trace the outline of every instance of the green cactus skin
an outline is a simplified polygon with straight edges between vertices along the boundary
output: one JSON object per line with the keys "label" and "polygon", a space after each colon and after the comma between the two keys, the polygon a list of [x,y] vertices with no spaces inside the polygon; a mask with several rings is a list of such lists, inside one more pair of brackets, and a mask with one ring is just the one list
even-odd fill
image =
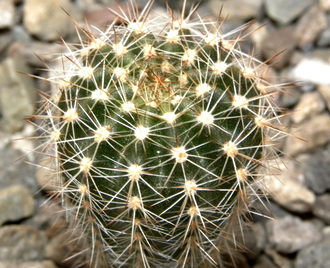
{"label": "green cactus skin", "polygon": [[278,92],[260,77],[258,72],[264,65],[239,50],[240,37],[231,40],[229,35],[222,35],[219,29],[220,20],[190,19],[195,9],[186,17],[175,18],[172,12],[161,14],[156,19],[147,19],[153,2],[151,0],[140,14],[133,7],[132,18],[124,14],[117,14],[124,24],[118,26],[112,25],[97,38],[88,33],[89,43],[77,48],[67,46],[70,52],[61,59],[70,63],[63,73],[49,79],[56,87],[55,94],[47,100],[41,111],[45,112],[42,128],[48,144],[52,149],[54,161],[61,176],[61,187],[58,192],[65,197],[67,210],[72,214],[74,228],[89,245],[89,267],[224,267],[222,253],[231,250],[229,245],[234,242],[233,226],[241,224],[244,213],[249,210],[250,201],[258,196],[254,187],[262,175],[262,169],[274,139],[280,132],[270,123],[278,118],[271,98]]}

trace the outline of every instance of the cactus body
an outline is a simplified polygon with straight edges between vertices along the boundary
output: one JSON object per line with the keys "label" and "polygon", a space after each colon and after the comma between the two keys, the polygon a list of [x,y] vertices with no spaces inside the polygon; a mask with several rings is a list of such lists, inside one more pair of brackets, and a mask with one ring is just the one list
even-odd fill
{"label": "cactus body", "polygon": [[110,27],[97,38],[88,34],[90,43],[68,53],[63,59],[68,59],[72,64],[55,80],[56,92],[45,104],[43,111],[47,111],[43,126],[54,150],[57,167],[61,174],[61,192],[69,201],[68,209],[74,214],[75,228],[83,233],[90,247],[90,266],[98,267],[219,267],[223,264],[220,256],[233,238],[230,231],[233,224],[249,206],[250,195],[255,192],[252,186],[260,175],[259,170],[265,158],[265,148],[271,145],[266,140],[272,127],[271,122],[276,115],[271,103],[273,93],[265,90],[268,86],[258,75],[257,70],[262,64],[238,50],[238,39],[226,40],[219,30],[219,21],[191,21],[189,16],[176,19],[172,14],[161,14],[159,18],[149,21],[147,17],[152,3],[148,3],[145,9],[133,18],[122,15],[123,25]]}

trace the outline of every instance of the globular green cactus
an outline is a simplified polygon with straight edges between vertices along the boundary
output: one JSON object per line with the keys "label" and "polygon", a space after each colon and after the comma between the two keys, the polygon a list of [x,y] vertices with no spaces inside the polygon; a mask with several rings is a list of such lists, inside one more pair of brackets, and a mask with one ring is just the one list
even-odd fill
{"label": "globular green cactus", "polygon": [[[61,58],[64,63],[63,72],[49,79],[56,87],[54,94],[47,99],[42,109],[44,119],[41,126],[47,145],[47,154],[51,154],[61,180],[59,192],[65,201],[67,210],[71,213],[75,231],[79,232],[87,245],[86,250],[90,252],[89,267],[223,267],[225,262],[222,256],[225,251],[234,255],[229,246],[235,242],[234,226],[242,224],[242,216],[248,210],[253,197],[258,197],[255,186],[260,177],[274,139],[281,133],[271,122],[278,118],[271,99],[277,91],[259,76],[264,64],[239,50],[240,34],[234,38],[220,32],[221,20],[202,19],[197,15],[192,19],[195,8],[186,17],[183,12],[177,19],[172,11],[148,19],[152,4],[151,0],[140,13],[134,7],[129,14],[117,14],[122,25],[113,24],[97,38],[84,30],[90,42],[77,47],[67,45],[69,52]],[[247,28],[243,27],[232,33],[236,33]]]}

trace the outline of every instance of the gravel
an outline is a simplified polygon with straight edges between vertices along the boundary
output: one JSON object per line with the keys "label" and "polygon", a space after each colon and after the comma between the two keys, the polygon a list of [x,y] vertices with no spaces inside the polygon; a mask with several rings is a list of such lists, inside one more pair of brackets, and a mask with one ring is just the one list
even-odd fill
{"label": "gravel", "polygon": [[[267,70],[269,80],[278,83],[296,82],[275,100],[285,109],[288,135],[283,143],[279,144],[278,150],[285,153],[280,159],[285,163],[272,173],[278,177],[265,177],[270,201],[264,201],[269,210],[260,207],[258,211],[276,219],[271,220],[266,217],[255,216],[246,238],[247,246],[250,250],[242,264],[249,268],[330,268],[330,113],[330,27],[330,0],[296,0],[235,0],[229,1],[203,0],[199,12],[204,15],[214,11],[215,16],[223,5],[222,18],[230,13],[223,25],[223,29],[232,29],[253,19],[255,23],[250,30],[265,26],[246,37],[242,49],[250,52],[253,43],[253,53],[271,65]],[[101,28],[116,18],[101,5],[116,7],[114,0],[11,0],[0,0],[0,190],[0,268],[63,268],[74,267],[71,262],[63,262],[67,253],[74,249],[64,243],[63,231],[66,224],[59,206],[47,201],[51,185],[44,188],[40,186],[47,176],[37,167],[41,160],[31,152],[37,145],[32,138],[37,127],[29,125],[24,119],[39,108],[37,89],[46,92],[49,88],[49,84],[32,76],[47,77],[46,65],[52,66],[52,61],[66,49],[58,44],[62,36],[71,43],[79,42],[75,33],[75,25],[86,27],[86,21]],[[164,1],[154,3],[158,8],[165,8]],[[179,1],[168,2],[179,8]],[[22,141],[16,141],[16,137],[27,137]],[[124,1],[118,1],[126,10]]]}

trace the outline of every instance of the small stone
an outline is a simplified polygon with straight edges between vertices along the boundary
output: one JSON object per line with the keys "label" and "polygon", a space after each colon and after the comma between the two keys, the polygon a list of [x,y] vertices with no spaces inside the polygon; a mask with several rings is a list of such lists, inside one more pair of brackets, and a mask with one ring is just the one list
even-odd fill
{"label": "small stone", "polygon": [[260,223],[257,222],[253,224],[252,228],[253,232],[250,234],[254,236],[255,245],[254,243],[253,247],[254,253],[258,254],[255,256],[259,256],[261,251],[262,252],[265,248],[266,244],[266,239],[265,230],[264,226]]}
{"label": "small stone", "polygon": [[45,257],[45,249],[47,242],[47,238],[45,234],[34,228],[22,225],[7,225],[0,228],[0,261],[13,261],[17,262],[34,261],[43,260]]}
{"label": "small stone", "polygon": [[[303,179],[308,188],[312,190],[315,194],[324,194],[328,190],[330,190],[330,149],[326,150],[319,150],[312,154],[300,155],[297,159],[301,164],[303,175]],[[326,126],[329,128],[329,125]]]}
{"label": "small stone", "polygon": [[[106,8],[104,7],[100,7],[96,9],[89,9],[85,12],[84,17],[86,18],[86,22],[90,25],[92,25],[99,29],[102,29],[113,22],[116,18],[117,17]],[[123,11],[126,15],[128,10],[126,5],[124,5],[123,7]],[[96,29],[91,29],[91,31],[96,33],[98,32],[94,30]]]}
{"label": "small stone", "polygon": [[11,45],[8,51],[8,56],[12,57],[16,56],[24,60],[31,66],[45,68],[45,62],[48,64],[58,56],[64,53],[65,48],[61,45],[54,43],[47,43],[34,41],[32,42],[16,42]]}
{"label": "small stone", "polygon": [[283,255],[278,253],[277,251],[272,248],[268,247],[269,248],[266,248],[265,252],[270,258],[275,265],[275,267],[286,268],[292,268],[292,264],[290,260],[290,259]]}
{"label": "small stone", "polygon": [[327,48],[315,48],[312,52],[312,54],[311,54],[313,58],[321,60],[325,62],[326,63],[330,63],[330,47],[325,47]]}
{"label": "small stone", "polygon": [[330,194],[323,194],[325,195],[317,196],[312,210],[314,215],[318,217],[323,220],[326,224],[330,225]]}
{"label": "small stone", "polygon": [[74,11],[74,7],[69,0],[26,0],[24,6],[24,17],[23,21],[24,25],[29,33],[44,41],[50,41],[59,40],[60,36],[65,37],[74,31],[73,23],[69,16],[63,11],[65,10],[68,14],[72,15]]}
{"label": "small stone", "polygon": [[325,107],[325,103],[322,98],[318,92],[309,92],[304,94],[303,94],[298,104],[295,108],[294,112],[291,116],[292,121],[296,124],[298,124],[311,117],[312,117],[321,112],[324,111]]}
{"label": "small stone", "polygon": [[15,12],[15,8],[13,2],[13,1],[4,0],[0,0],[0,11],[1,9],[0,16],[0,29],[10,27],[14,24]]}
{"label": "small stone", "polygon": [[328,110],[330,110],[330,86],[323,85],[319,85],[317,88],[318,92],[322,95],[323,98],[326,103]]}
{"label": "small stone", "polygon": [[320,34],[317,42],[317,46],[329,46],[330,44],[330,27],[327,27],[326,30],[325,30]]}
{"label": "small stone", "polygon": [[25,155],[21,150],[15,149],[11,146],[8,145],[1,149],[0,150],[0,160],[1,158],[0,165],[0,190],[10,186],[16,185],[20,185],[25,186],[29,189],[32,194],[36,193],[39,189],[35,180],[35,170],[33,166],[29,164],[22,160]]}
{"label": "small stone", "polygon": [[319,0],[320,2],[320,6],[323,10],[328,11],[330,11],[330,0]]}
{"label": "small stone", "polygon": [[222,6],[222,11],[221,15],[227,19],[225,20],[232,20],[247,21],[253,18],[256,18],[260,14],[263,0],[244,0],[246,1],[236,0],[227,1],[225,0],[211,0],[208,4],[211,11],[215,12],[218,16],[217,12],[221,9]]}
{"label": "small stone", "polygon": [[302,93],[302,92],[299,88],[295,87],[289,87],[279,94],[279,98],[277,103],[279,106],[280,107],[284,108],[288,108],[292,107],[297,104],[301,97]]}
{"label": "small stone", "polygon": [[27,187],[20,185],[14,185],[0,190],[0,225],[8,221],[17,221],[32,215],[35,209],[35,206],[33,196],[29,189]]}
{"label": "small stone", "polygon": [[30,73],[30,71],[23,60],[18,58],[17,59],[7,58],[0,65],[0,105],[2,117],[1,120],[1,127],[7,132],[13,133],[19,130],[23,127],[25,117],[32,114],[34,110],[34,102],[36,98],[35,86],[32,78],[27,75],[23,75],[22,73]]}
{"label": "small stone", "polygon": [[329,77],[330,69],[330,64],[322,60],[321,60],[313,58],[311,59],[304,59],[297,64],[293,69],[290,74],[290,79],[293,81],[299,81],[303,83],[305,82],[312,83],[318,85],[322,84],[323,85],[330,85],[330,75]]}
{"label": "small stone", "polygon": [[309,45],[312,45],[321,32],[327,28],[327,18],[324,11],[319,7],[317,6],[312,6],[301,18],[298,23],[296,31],[297,32],[297,36],[299,40],[299,47],[303,48]]}
{"label": "small stone", "polygon": [[6,261],[0,261],[0,268],[58,268],[53,262],[49,260],[44,260],[46,261],[34,262],[25,262],[21,263]]}
{"label": "small stone", "polygon": [[330,15],[327,15],[327,27],[322,31],[318,37],[317,44],[317,46],[328,46],[330,43]]}
{"label": "small stone", "polygon": [[287,137],[285,145],[284,150],[287,155],[292,156],[297,155],[322,146],[326,144],[330,141],[330,117],[328,113],[322,113],[304,122],[295,128],[290,130],[290,135]]}
{"label": "small stone", "polygon": [[12,27],[11,32],[11,34],[16,42],[25,43],[25,44],[31,42],[32,38],[31,37],[23,26],[24,25],[19,24]]}
{"label": "small stone", "polygon": [[306,187],[301,181],[302,172],[297,164],[292,161],[288,160],[283,160],[283,163],[273,167],[269,172],[271,174],[275,174],[272,176],[266,176],[263,182],[266,191],[275,202],[287,209],[294,212],[299,213],[305,213],[311,210],[311,208],[315,201],[315,194]]}
{"label": "small stone", "polygon": [[286,65],[290,60],[291,55],[292,55],[294,50],[297,45],[297,39],[295,35],[294,26],[286,26],[288,27],[283,27],[279,29],[270,30],[267,35],[263,39],[261,48],[264,58],[268,59],[273,58],[269,63],[275,68],[279,69]]}
{"label": "small stone", "polygon": [[277,219],[273,221],[269,221],[266,226],[267,231],[270,244],[280,253],[290,254],[298,251],[318,241],[322,238],[320,230],[310,221],[304,221],[297,217],[292,216],[288,216],[283,218]]}
{"label": "small stone", "polygon": [[5,52],[5,50],[13,40],[13,39],[12,35],[8,32],[3,32],[5,33],[0,33],[0,55]]}
{"label": "small stone", "polygon": [[67,240],[71,237],[66,234],[62,233],[52,238],[48,244],[46,246],[45,251],[45,255],[47,259],[51,259],[53,261],[57,264],[66,267],[74,267],[76,262],[79,261],[80,256],[78,246],[76,242],[69,241]]}
{"label": "small stone", "polygon": [[294,268],[326,268],[330,267],[329,249],[330,247],[330,237],[326,237],[325,239],[306,248],[300,251],[297,255]]}
{"label": "small stone", "polygon": [[256,265],[253,266],[253,268],[278,268],[278,266],[273,263],[269,258],[264,255],[262,255],[258,260]]}
{"label": "small stone", "polygon": [[268,16],[277,22],[282,25],[285,25],[289,23],[295,19],[309,6],[313,3],[314,3],[314,0],[303,0],[305,1],[297,0],[265,0],[265,5]]}

